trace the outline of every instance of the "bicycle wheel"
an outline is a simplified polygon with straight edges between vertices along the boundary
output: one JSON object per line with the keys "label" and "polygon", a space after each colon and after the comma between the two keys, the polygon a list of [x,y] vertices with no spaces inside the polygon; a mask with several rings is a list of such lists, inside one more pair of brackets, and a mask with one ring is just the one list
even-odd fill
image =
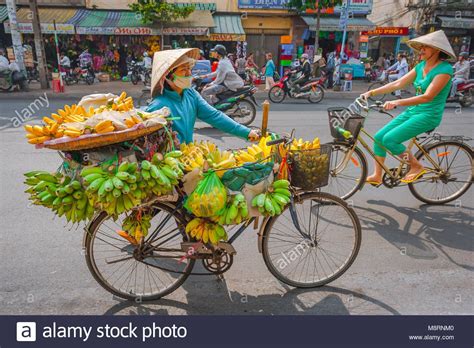
{"label": "bicycle wheel", "polygon": [[333,281],[342,275],[353,263],[359,251],[361,242],[361,229],[360,222],[355,212],[341,199],[332,195],[321,192],[306,192],[295,197],[295,212],[301,232],[296,228],[291,216],[290,209],[286,209],[281,215],[270,218],[265,227],[262,237],[262,251],[265,264],[271,273],[280,281],[293,287],[309,288],[321,286]]}
{"label": "bicycle wheel", "polygon": [[[158,299],[169,294],[178,288],[184,282],[191,272],[195,263],[194,259],[187,258],[185,253],[181,249],[181,242],[189,240],[184,230],[186,223],[180,214],[173,211],[173,207],[157,202],[153,207],[153,216],[150,230],[145,242],[149,242],[154,249],[144,253],[139,247],[131,244],[117,234],[117,230],[121,230],[121,223],[126,214],[122,214],[115,222],[104,213],[97,216],[87,232],[85,244],[87,265],[94,278],[104,289],[117,296],[125,299],[146,301]],[[149,241],[153,231],[159,229],[159,232],[153,241]]]}
{"label": "bicycle wheel", "polygon": [[276,85],[277,86],[274,86],[269,90],[268,95],[269,99],[274,103],[282,103],[286,96],[286,92],[280,87]]}
{"label": "bicycle wheel", "polygon": [[318,103],[322,101],[324,97],[324,90],[319,86],[317,86],[313,89],[312,89],[308,98],[308,101],[311,103]]}
{"label": "bicycle wheel", "polygon": [[352,196],[363,187],[367,176],[367,163],[364,153],[356,146],[349,159],[348,157],[352,147],[350,144],[339,142],[333,142],[332,147],[330,173],[328,185],[323,190],[332,194],[342,199],[346,200]]}
{"label": "bicycle wheel", "polygon": [[427,153],[438,165],[442,169],[441,173],[436,169],[423,152],[419,151],[415,156],[418,160],[429,172],[419,180],[408,185],[411,192],[416,198],[423,202],[430,204],[442,204],[450,202],[462,196],[471,186],[473,177],[473,151],[469,145],[455,141],[442,141],[428,146],[424,149]]}
{"label": "bicycle wheel", "polygon": [[251,124],[254,120],[256,116],[256,107],[252,102],[247,99],[243,99],[236,103],[236,104],[233,108],[227,111],[226,114],[233,118],[237,122],[242,125],[246,126]]}
{"label": "bicycle wheel", "polygon": [[[385,85],[385,83],[380,81],[378,81],[369,85],[368,90],[368,91],[381,87]],[[384,94],[382,95],[375,96],[371,96],[370,95],[369,100],[374,101],[381,101],[387,96]]]}

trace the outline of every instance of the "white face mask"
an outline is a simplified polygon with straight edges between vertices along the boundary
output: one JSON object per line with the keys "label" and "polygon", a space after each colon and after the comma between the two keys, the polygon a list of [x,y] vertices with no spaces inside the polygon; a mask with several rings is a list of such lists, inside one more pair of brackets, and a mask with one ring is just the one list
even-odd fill
{"label": "white face mask", "polygon": [[192,83],[192,76],[180,76],[173,74],[173,83],[179,88],[183,89],[187,89],[191,87]]}

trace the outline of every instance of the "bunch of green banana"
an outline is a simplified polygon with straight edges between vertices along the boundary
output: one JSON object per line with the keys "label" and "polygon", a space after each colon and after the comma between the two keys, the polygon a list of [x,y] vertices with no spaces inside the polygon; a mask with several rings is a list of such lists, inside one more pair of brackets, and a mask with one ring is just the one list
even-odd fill
{"label": "bunch of green banana", "polygon": [[59,174],[54,175],[46,172],[30,172],[25,174],[27,177],[25,183],[29,185],[34,185],[25,191],[31,194],[31,200],[36,204],[42,205],[50,208],[60,217],[65,216],[68,221],[73,223],[92,218],[94,211],[93,203],[88,198],[81,184],[78,180],[74,180],[70,177]]}
{"label": "bunch of green banana", "polygon": [[84,183],[87,188],[86,192],[93,201],[99,204],[100,207],[110,215],[117,216],[132,209],[136,206],[140,204],[142,198],[144,198],[144,193],[137,183],[139,178],[138,163],[131,163],[127,161],[123,161],[118,167],[112,167],[106,170],[99,167],[94,167],[84,168],[81,173]]}
{"label": "bunch of green banana", "polygon": [[248,218],[248,209],[247,204],[245,198],[243,194],[239,193],[231,198],[229,203],[226,206],[222,214],[222,215],[213,218],[213,221],[217,222],[221,225],[239,224],[244,221]]}
{"label": "bunch of green banana", "polygon": [[134,211],[123,220],[122,225],[122,229],[135,239],[138,244],[144,236],[146,237],[151,226],[150,220],[152,219],[152,215],[147,213],[140,213],[138,210]]}
{"label": "bunch of green banana", "polygon": [[285,207],[290,201],[291,194],[289,190],[289,181],[285,180],[278,180],[274,181],[272,185],[267,192],[257,195],[252,201],[252,207],[258,207],[259,212],[263,215],[268,216],[268,215],[273,216],[281,214]]}
{"label": "bunch of green banana", "polygon": [[52,204],[56,197],[56,190],[62,177],[62,174],[56,174],[54,175],[45,171],[32,171],[24,174],[26,178],[24,183],[30,187],[24,192],[31,194],[29,199],[36,205],[41,205],[47,207],[52,208]]}
{"label": "bunch of green banana", "polygon": [[181,168],[181,164],[177,161],[175,156],[180,156],[180,151],[174,151],[166,154],[164,157],[158,153],[154,155],[151,162],[146,160],[142,161],[140,173],[143,180],[146,184],[146,188],[143,184],[144,189],[151,195],[152,194],[158,196],[169,194],[172,192],[174,186],[178,184],[178,180],[183,177],[183,172]]}
{"label": "bunch of green banana", "polygon": [[221,240],[227,240],[228,238],[227,234],[224,228],[220,225],[209,221],[209,220],[201,218],[195,218],[188,223],[185,230],[188,235],[197,240],[201,240],[205,243],[211,242],[213,244],[217,244]]}

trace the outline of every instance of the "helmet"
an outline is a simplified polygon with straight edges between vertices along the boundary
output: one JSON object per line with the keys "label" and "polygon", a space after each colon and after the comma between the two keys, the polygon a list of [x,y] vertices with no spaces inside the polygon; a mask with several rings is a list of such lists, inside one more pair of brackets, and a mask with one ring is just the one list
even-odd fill
{"label": "helmet", "polygon": [[148,57],[148,53],[146,50],[143,54],[144,57]]}
{"label": "helmet", "polygon": [[201,48],[199,51],[199,52],[201,56],[204,56],[204,52]]}
{"label": "helmet", "polygon": [[308,54],[304,53],[303,53],[300,58],[304,59],[308,59],[309,58]]}
{"label": "helmet", "polygon": [[469,55],[468,56],[468,52],[461,52],[459,55],[459,57],[464,57],[462,58],[467,59]]}
{"label": "helmet", "polygon": [[214,51],[221,56],[224,57],[228,54],[227,53],[225,46],[219,44],[214,47]]}

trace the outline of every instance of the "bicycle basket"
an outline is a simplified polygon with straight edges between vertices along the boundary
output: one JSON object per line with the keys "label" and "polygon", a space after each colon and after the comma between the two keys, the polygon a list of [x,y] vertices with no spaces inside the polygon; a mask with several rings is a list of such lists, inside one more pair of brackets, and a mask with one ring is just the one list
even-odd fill
{"label": "bicycle basket", "polygon": [[337,127],[341,127],[350,132],[355,140],[358,137],[360,130],[364,125],[365,117],[358,114],[351,112],[348,108],[337,107],[333,108],[329,108],[328,111],[329,120],[329,124],[331,135],[335,140],[342,141],[346,141],[345,137],[337,131]]}
{"label": "bicycle basket", "polygon": [[322,144],[319,149],[303,150],[293,150],[288,153],[288,161],[290,168],[290,181],[293,186],[298,187],[304,190],[313,190],[317,188],[325,186],[328,184],[330,168],[330,161],[332,146],[329,144]]}

